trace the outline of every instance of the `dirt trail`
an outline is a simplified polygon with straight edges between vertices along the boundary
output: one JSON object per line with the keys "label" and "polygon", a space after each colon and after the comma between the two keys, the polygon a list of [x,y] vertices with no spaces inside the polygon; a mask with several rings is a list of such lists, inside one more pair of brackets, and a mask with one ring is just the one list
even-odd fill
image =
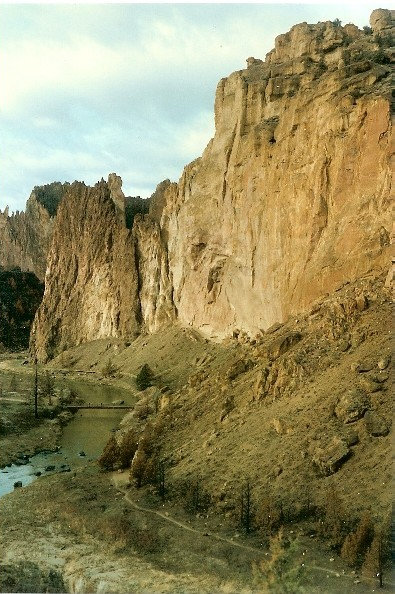
{"label": "dirt trail", "polygon": [[[136,510],[158,516],[170,523],[177,526],[182,529],[202,536],[209,537],[228,544],[232,546],[253,552],[258,553],[262,555],[263,549],[239,543],[233,540],[208,531],[203,532],[173,518],[165,513],[142,506],[133,501],[124,489],[121,488],[115,477],[114,478],[114,483],[118,490],[124,495],[124,499]],[[377,580],[370,578],[362,578],[353,574],[348,574],[328,568],[306,563],[305,562],[305,567],[311,570],[323,573],[334,575],[340,578],[346,578],[354,580],[358,579],[364,582],[376,583]],[[395,584],[386,582],[386,586],[391,588],[395,587]]]}
{"label": "dirt trail", "polygon": [[140,511],[156,515],[173,524],[183,529],[197,534],[200,536],[204,536],[213,538],[239,548],[262,554],[262,549],[241,544],[212,532],[203,532],[173,518],[165,513],[138,505],[138,504],[131,499],[124,490],[117,487],[124,495],[125,500],[134,508]]}

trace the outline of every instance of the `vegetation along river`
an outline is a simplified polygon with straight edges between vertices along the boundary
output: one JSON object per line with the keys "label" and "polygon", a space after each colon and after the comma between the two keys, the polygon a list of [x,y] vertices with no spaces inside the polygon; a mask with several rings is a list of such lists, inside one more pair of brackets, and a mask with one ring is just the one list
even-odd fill
{"label": "vegetation along river", "polygon": [[[117,428],[122,417],[126,414],[128,410],[116,409],[79,409],[63,430],[60,449],[56,452],[43,452],[31,457],[22,465],[13,464],[0,470],[0,497],[14,490],[14,483],[20,481],[24,487],[40,476],[55,472],[67,472],[76,467],[98,458],[111,434],[111,431]],[[136,400],[135,395],[128,391],[106,385],[94,384],[73,380],[62,384],[75,392],[84,404],[97,405],[112,405],[113,402],[122,401],[125,406],[133,406]]]}

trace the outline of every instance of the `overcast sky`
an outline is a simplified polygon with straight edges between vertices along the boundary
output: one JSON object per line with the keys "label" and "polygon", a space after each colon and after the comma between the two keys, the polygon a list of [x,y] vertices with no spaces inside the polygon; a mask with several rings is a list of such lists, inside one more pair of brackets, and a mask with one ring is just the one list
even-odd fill
{"label": "overcast sky", "polygon": [[371,11],[378,6],[389,9],[390,3],[345,2],[340,4],[214,4],[0,5],[0,208],[23,209],[32,187],[54,181],[82,180],[90,184],[114,171],[123,177],[125,194],[148,197],[160,181],[166,178],[177,181],[185,164],[199,156],[213,134],[214,127],[213,106],[216,86],[219,79],[245,67],[245,59],[250,56],[262,58],[273,46],[275,36],[288,30],[293,24],[340,18],[343,23],[352,22],[361,27],[368,24]]}

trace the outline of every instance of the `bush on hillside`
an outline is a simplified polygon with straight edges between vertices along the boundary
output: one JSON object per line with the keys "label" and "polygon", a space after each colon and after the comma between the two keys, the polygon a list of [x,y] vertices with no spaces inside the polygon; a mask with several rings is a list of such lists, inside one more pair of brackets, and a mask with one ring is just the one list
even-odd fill
{"label": "bush on hillside", "polygon": [[139,372],[136,377],[136,384],[138,391],[142,391],[146,389],[151,386],[153,381],[154,375],[148,364],[144,364]]}
{"label": "bush on hillside", "polygon": [[98,460],[99,465],[106,470],[114,470],[114,466],[119,463],[120,455],[120,448],[114,436],[112,436],[107,443],[100,458]]}

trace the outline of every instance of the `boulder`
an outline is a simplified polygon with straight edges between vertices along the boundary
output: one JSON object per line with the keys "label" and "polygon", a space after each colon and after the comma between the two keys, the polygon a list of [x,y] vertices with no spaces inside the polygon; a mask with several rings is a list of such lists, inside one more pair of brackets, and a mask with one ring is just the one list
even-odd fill
{"label": "boulder", "polygon": [[315,449],[312,458],[312,460],[315,465],[324,476],[328,476],[337,472],[344,462],[348,459],[351,454],[351,452],[345,440],[335,436],[330,443],[323,447],[320,446]]}
{"label": "boulder", "polygon": [[301,340],[302,336],[299,332],[289,332],[279,336],[270,342],[265,348],[266,353],[267,357],[271,360],[275,360],[290,349],[294,345]]}
{"label": "boulder", "polygon": [[240,359],[233,364],[232,364],[227,373],[227,379],[230,381],[234,380],[235,378],[249,370],[252,366],[253,365],[251,360],[248,360]]}
{"label": "boulder", "polygon": [[380,358],[377,364],[378,368],[381,370],[385,370],[388,366],[391,360],[391,356],[388,354],[381,358]]}
{"label": "boulder", "polygon": [[45,467],[45,471],[47,472],[51,472],[51,471],[55,470],[55,465],[47,465],[49,466]]}
{"label": "boulder", "polygon": [[19,488],[21,488],[23,486],[22,481],[17,481],[15,482],[14,483],[14,489]]}
{"label": "boulder", "polygon": [[370,435],[375,437],[386,436],[389,432],[389,425],[383,417],[374,411],[369,411],[365,416],[364,420],[365,424],[367,430]]}
{"label": "boulder", "polygon": [[343,394],[340,398],[335,408],[335,414],[337,418],[347,424],[354,422],[363,417],[369,405],[368,397],[361,390],[353,389]]}
{"label": "boulder", "polygon": [[283,419],[279,418],[273,418],[271,421],[271,425],[274,429],[278,435],[280,435],[289,434],[293,432],[292,428],[287,425]]}
{"label": "boulder", "polygon": [[373,376],[368,376],[370,377],[361,377],[359,381],[359,383],[362,389],[369,393],[373,393],[382,390],[383,387],[381,383],[379,382],[374,381]]}
{"label": "boulder", "polygon": [[389,378],[389,374],[388,371],[380,371],[372,376],[371,376],[373,381],[377,383],[382,383],[386,382]]}
{"label": "boulder", "polygon": [[352,363],[350,367],[351,371],[361,373],[367,372],[371,371],[374,367],[374,366],[373,362],[369,362],[365,361],[366,362],[362,362]]}

